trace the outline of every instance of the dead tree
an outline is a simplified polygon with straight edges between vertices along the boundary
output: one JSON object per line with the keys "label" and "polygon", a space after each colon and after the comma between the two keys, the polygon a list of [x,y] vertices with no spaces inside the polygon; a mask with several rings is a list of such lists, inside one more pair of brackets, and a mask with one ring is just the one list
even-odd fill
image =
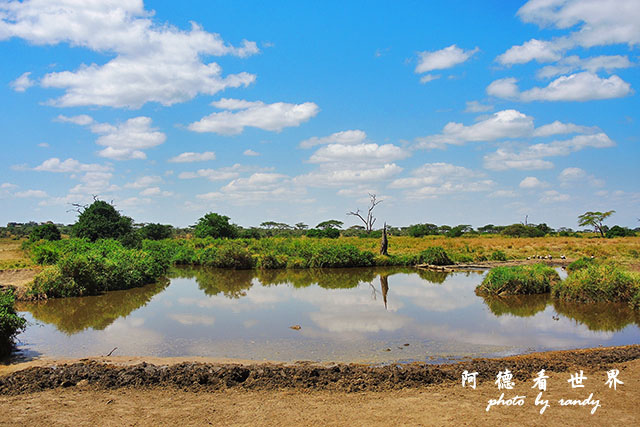
{"label": "dead tree", "polygon": [[388,251],[388,241],[386,228],[386,224],[385,222],[383,229],[382,237],[381,239],[380,254],[386,256],[388,256],[387,249]]}
{"label": "dead tree", "polygon": [[357,217],[364,223],[366,232],[371,232],[376,219],[373,215],[373,210],[378,204],[382,202],[382,200],[376,200],[376,195],[369,193],[370,203],[367,211],[366,218],[363,216],[365,212],[361,213],[360,209],[353,211],[348,212],[347,215],[352,215]]}

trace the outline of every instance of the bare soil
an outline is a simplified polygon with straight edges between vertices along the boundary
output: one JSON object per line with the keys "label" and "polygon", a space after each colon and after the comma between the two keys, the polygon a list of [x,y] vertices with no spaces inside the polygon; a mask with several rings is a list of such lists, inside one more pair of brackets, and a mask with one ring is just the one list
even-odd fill
{"label": "bare soil", "polygon": [[33,280],[35,276],[39,271],[39,269],[12,269],[10,270],[0,270],[0,290],[4,288],[12,288],[14,291],[17,299],[25,299],[28,286]]}
{"label": "bare soil", "polygon": [[[35,366],[0,376],[0,425],[364,425],[637,425],[640,414],[637,407],[640,396],[640,345],[621,347],[542,353],[499,359],[477,359],[449,365],[431,365],[417,364],[394,366],[291,364],[220,364],[185,362],[161,365],[141,364],[137,365],[105,363],[92,360],[64,365]],[[540,369],[546,369],[548,389],[542,395],[551,405],[542,415],[535,403],[538,390],[531,387]],[[514,390],[498,390],[494,382],[497,373],[506,369],[514,373]],[[490,399],[498,399],[503,392],[505,401],[515,395],[526,396],[523,406],[497,406],[485,411]],[[464,369],[478,372],[478,386],[476,390],[460,385],[461,374]],[[560,406],[559,399],[584,401],[590,396],[600,404],[593,415],[592,406]],[[614,368],[620,371],[618,378],[624,382],[614,390],[606,385],[607,371]],[[571,388],[568,379],[581,369],[586,377],[584,388]]]}

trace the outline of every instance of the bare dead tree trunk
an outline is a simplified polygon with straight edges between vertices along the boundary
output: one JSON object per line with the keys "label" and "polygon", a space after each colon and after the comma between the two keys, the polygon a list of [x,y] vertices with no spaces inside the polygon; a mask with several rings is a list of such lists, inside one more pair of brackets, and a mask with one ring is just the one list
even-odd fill
{"label": "bare dead tree trunk", "polygon": [[365,214],[360,212],[360,209],[353,211],[348,212],[347,215],[352,215],[358,217],[364,224],[367,232],[371,232],[376,219],[373,215],[373,210],[378,204],[382,202],[382,200],[376,200],[376,195],[369,193],[370,199],[370,204],[367,212],[366,219],[363,215]]}
{"label": "bare dead tree trunk", "polygon": [[386,229],[386,224],[385,222],[383,229],[382,240],[381,238],[380,254],[383,255],[388,256],[387,249],[388,251],[388,241]]}

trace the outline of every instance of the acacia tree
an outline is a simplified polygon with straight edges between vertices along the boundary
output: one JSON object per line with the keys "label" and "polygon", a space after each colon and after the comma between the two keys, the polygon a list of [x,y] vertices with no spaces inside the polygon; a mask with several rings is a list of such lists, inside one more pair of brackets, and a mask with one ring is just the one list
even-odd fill
{"label": "acacia tree", "polygon": [[129,217],[120,214],[110,203],[94,198],[94,202],[88,206],[74,204],[80,214],[77,221],[72,228],[72,234],[76,237],[85,238],[94,241],[100,239],[122,239],[132,234],[133,228],[133,220]]}
{"label": "acacia tree", "polygon": [[369,206],[367,210],[366,217],[364,216],[364,212],[361,213],[360,209],[353,211],[348,212],[347,215],[351,215],[357,217],[364,223],[366,232],[371,232],[376,219],[373,215],[373,211],[378,204],[382,202],[382,200],[377,200],[375,194],[369,193],[370,201]]}
{"label": "acacia tree", "polygon": [[595,231],[600,233],[603,238],[605,235],[604,230],[603,221],[614,213],[615,213],[615,210],[612,210],[604,212],[594,211],[589,211],[577,217],[579,226],[589,226],[593,227]]}
{"label": "acacia tree", "polygon": [[330,220],[324,221],[315,226],[317,227],[316,228],[325,230],[330,228],[334,229],[338,229],[342,228],[343,222],[338,220],[332,220],[334,219]]}

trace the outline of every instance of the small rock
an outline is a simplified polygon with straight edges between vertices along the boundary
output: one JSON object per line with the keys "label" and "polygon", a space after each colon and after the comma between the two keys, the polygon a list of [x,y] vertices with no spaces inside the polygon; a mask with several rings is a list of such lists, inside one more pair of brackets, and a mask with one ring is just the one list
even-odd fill
{"label": "small rock", "polygon": [[76,387],[82,387],[80,388],[87,387],[89,385],[89,381],[86,379],[82,379],[84,380],[81,380],[76,383]]}
{"label": "small rock", "polygon": [[383,351],[389,352],[392,350],[389,348],[387,348]]}
{"label": "small rock", "polygon": [[294,326],[290,326],[290,329],[296,330],[300,330],[301,328],[301,326],[299,325],[292,325]]}

